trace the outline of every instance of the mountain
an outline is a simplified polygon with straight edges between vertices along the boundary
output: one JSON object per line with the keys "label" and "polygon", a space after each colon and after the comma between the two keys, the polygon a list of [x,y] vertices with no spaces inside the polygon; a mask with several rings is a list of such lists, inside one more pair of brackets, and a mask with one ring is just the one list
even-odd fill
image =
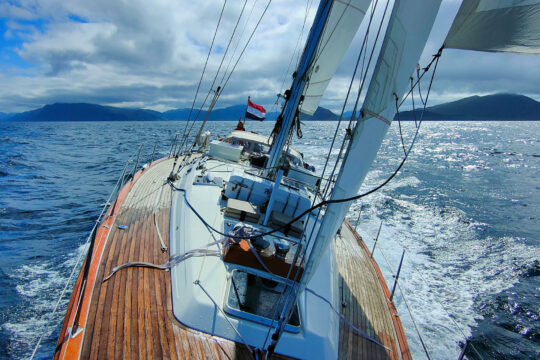
{"label": "mountain", "polygon": [[[233,121],[238,120],[241,116],[242,118],[247,107],[244,105],[235,105],[229,107],[218,109],[214,109],[210,115],[208,121]],[[179,109],[171,110],[167,111],[162,114],[165,119],[172,120],[180,120],[184,121],[189,118],[190,108]],[[194,108],[190,119],[193,120],[196,116],[198,120],[203,120],[206,114],[206,111],[201,111],[197,117],[198,109]],[[277,117],[277,113],[267,113],[267,120],[273,120]]]}
{"label": "mountain", "polygon": [[[526,96],[513,94],[497,94],[493,95],[468,97],[463,99],[426,108],[426,111],[423,117],[424,120],[517,120],[540,120],[540,103]],[[400,120],[414,120],[414,113],[411,111],[404,111],[399,114]],[[419,117],[420,113],[418,110],[416,116]]]}
{"label": "mountain", "polygon": [[335,114],[331,111],[327,109],[322,107],[318,107],[316,111],[315,111],[313,115],[300,114],[300,120],[303,121],[313,121],[328,120],[332,121],[333,120],[338,120],[339,116]]}
{"label": "mountain", "polygon": [[8,113],[0,112],[0,120],[8,118],[14,115],[13,113]]}
{"label": "mountain", "polygon": [[162,114],[155,111],[143,109],[130,109],[84,103],[56,103],[51,105],[47,105],[38,109],[17,114],[7,119],[14,121],[138,121],[163,120]]}
{"label": "mountain", "polygon": [[[0,120],[21,121],[143,121],[166,120],[187,120],[190,112],[190,108],[171,110],[161,113],[156,111],[144,109],[131,109],[85,103],[55,103],[41,108],[17,114],[10,114],[0,113]],[[209,117],[208,121],[235,121],[242,117],[246,109],[246,105],[236,105],[228,107],[213,110]],[[334,120],[338,118],[334,113],[327,109],[319,107],[316,111],[313,116],[301,114],[301,121],[322,120]],[[266,121],[274,121],[278,116],[279,112],[267,112]],[[207,111],[202,111],[196,119],[203,120]],[[197,116],[198,109],[194,109],[191,115],[191,120]]]}
{"label": "mountain", "polygon": [[[236,105],[219,109],[214,109],[210,115],[208,121],[237,121],[241,116],[242,118],[246,109],[246,105]],[[339,117],[326,108],[319,107],[312,116],[301,114],[300,117],[301,121],[328,120],[337,120]],[[170,110],[163,113],[163,117],[169,120],[187,120],[189,116],[190,110],[188,107],[183,109]],[[279,114],[278,112],[267,112],[266,121],[275,121]],[[207,112],[203,111],[198,115],[197,119],[203,120],[206,113]],[[191,115],[191,120],[197,115],[198,109],[194,109]]]}
{"label": "mountain", "polygon": [[[423,120],[540,120],[540,103],[523,95],[507,94],[497,94],[485,96],[473,96],[452,102],[441,104],[427,108]],[[171,110],[161,113],[156,111],[144,109],[130,109],[84,103],[55,103],[38,109],[17,114],[0,113],[0,120],[17,121],[144,121],[167,120],[188,120],[190,108]],[[245,111],[245,105],[236,105],[213,110],[209,117],[209,121],[235,121],[242,117]],[[300,114],[301,121],[336,120],[340,117],[324,107],[319,107],[312,116]],[[414,115],[412,111],[404,111],[399,114],[401,120],[414,120]],[[280,113],[274,112],[267,112],[267,121],[274,121]],[[191,119],[195,119],[198,109],[193,109]],[[198,115],[198,120],[204,119],[205,110]],[[350,117],[350,112],[346,112],[344,117]],[[417,118],[419,113],[417,109]]]}

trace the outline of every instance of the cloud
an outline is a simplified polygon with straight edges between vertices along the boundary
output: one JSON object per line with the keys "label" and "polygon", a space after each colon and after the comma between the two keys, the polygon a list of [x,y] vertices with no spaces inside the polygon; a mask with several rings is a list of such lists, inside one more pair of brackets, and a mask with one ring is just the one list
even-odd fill
{"label": "cloud", "polygon": [[[0,3],[0,18],[4,19],[6,30],[1,41],[28,66],[23,66],[12,60],[0,60],[0,111],[24,111],[54,102],[94,102],[102,104],[143,107],[161,110],[191,106],[195,92],[223,3],[211,0],[193,2],[172,0],[141,1],[83,0],[22,0]],[[241,103],[250,95],[268,108],[275,102],[277,92],[290,85],[292,68],[286,71],[291,59],[296,63],[294,52],[305,18],[307,1],[297,2],[274,0],[245,52],[218,103],[218,107]],[[540,99],[540,91],[536,81],[540,67],[536,58],[505,55],[470,53],[447,50],[441,60],[432,99],[437,102],[467,94],[507,91],[527,94]],[[198,98],[199,105],[208,93],[243,5],[242,1],[229,1],[226,6]],[[221,69],[230,71],[263,10],[267,2],[249,0]],[[362,38],[358,34],[323,99],[322,104],[338,111],[343,101]],[[441,45],[459,1],[446,1],[443,5],[433,32],[421,62],[429,61],[429,55]],[[302,48],[315,11],[314,3],[307,13],[308,17],[298,51]],[[222,83],[219,75],[216,84]]]}

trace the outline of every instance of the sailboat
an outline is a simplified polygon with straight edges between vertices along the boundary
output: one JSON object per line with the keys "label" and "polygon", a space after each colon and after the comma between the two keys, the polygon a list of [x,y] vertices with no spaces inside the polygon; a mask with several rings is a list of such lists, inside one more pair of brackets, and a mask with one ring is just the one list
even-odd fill
{"label": "sailboat", "polygon": [[[194,358],[411,359],[410,349],[387,284],[364,242],[345,217],[352,203],[369,193],[357,194],[395,114],[397,105],[411,87],[412,77],[442,1],[396,0],[390,13],[384,38],[361,109],[355,110],[336,165],[335,179],[315,174],[292,144],[293,127],[298,125],[299,111],[312,115],[365,15],[369,17],[370,0],[321,1],[271,139],[238,129],[219,141],[200,129],[188,151],[173,151],[169,156],[144,165],[131,175],[121,174],[117,194],[91,234],[89,249],[70,300],[54,355],[55,359]],[[539,53],[539,2],[464,0],[443,47],[475,50]],[[504,35],[488,41],[486,31]],[[402,163],[383,185],[395,176],[408,155],[408,151]],[[437,63],[441,51],[432,59]],[[214,101],[220,96],[217,88]]]}

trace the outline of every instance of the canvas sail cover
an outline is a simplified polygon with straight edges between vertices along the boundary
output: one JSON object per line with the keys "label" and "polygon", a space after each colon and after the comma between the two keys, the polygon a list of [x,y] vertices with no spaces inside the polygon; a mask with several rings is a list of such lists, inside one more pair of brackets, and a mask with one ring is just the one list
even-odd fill
{"label": "canvas sail cover", "polygon": [[445,47],[450,48],[497,52],[507,52],[531,54],[540,54],[540,0],[464,0],[448,34],[445,43]]}
{"label": "canvas sail cover", "polygon": [[365,14],[371,0],[335,0],[332,7],[328,20],[326,24],[314,64],[313,64],[309,82],[304,92],[304,101],[300,109],[304,114],[312,115],[316,110],[324,92],[355,35]]}

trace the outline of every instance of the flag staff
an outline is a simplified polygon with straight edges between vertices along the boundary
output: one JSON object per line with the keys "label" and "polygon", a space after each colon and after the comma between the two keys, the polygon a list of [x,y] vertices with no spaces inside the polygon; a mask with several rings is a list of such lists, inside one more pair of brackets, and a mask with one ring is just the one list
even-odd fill
{"label": "flag staff", "polygon": [[248,101],[246,105],[246,108],[244,114],[243,122],[245,125],[246,118],[246,114],[248,109],[250,98],[250,96],[248,96]]}

